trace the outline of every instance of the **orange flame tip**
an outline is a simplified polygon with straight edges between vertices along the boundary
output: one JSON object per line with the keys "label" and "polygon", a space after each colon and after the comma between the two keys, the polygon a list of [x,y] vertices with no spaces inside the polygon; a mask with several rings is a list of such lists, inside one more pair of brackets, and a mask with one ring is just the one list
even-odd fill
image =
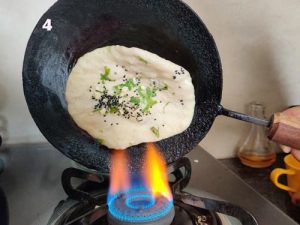
{"label": "orange flame tip", "polygon": [[127,190],[130,186],[130,179],[128,171],[128,160],[126,154],[124,150],[114,150],[112,154],[111,164],[111,168],[110,191],[111,194],[115,194],[121,191],[123,191]]}
{"label": "orange flame tip", "polygon": [[152,193],[153,196],[155,197],[159,195],[162,195],[171,201],[173,199],[171,191],[169,186],[167,174],[167,166],[165,161],[163,157],[157,148],[153,143],[147,143],[146,147],[147,149],[145,159],[144,176],[145,182],[148,188]]}

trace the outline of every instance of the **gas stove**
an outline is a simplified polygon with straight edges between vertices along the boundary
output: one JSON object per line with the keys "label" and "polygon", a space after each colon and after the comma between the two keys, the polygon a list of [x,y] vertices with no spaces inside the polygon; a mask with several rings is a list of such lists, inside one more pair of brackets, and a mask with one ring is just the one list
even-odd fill
{"label": "gas stove", "polygon": [[[65,169],[75,166],[74,162],[65,157],[48,144],[43,143],[39,144],[26,144],[8,146],[0,152],[0,159],[5,159],[5,169],[0,176],[0,183],[9,207],[9,225],[24,225],[81,224],[108,224],[107,217],[107,200],[106,200],[109,177],[94,171],[81,171],[85,168],[76,166],[77,169]],[[170,175],[170,179],[173,193],[175,214],[172,224],[206,224],[209,219],[217,224],[228,220],[233,224],[247,223],[247,218],[253,219],[244,209],[250,212],[260,225],[276,224],[281,225],[298,225],[292,219],[234,174],[206,151],[198,146],[187,155],[192,165],[191,179],[184,178],[177,182],[177,186],[171,181],[175,181],[174,175]],[[83,181],[78,183],[75,174],[79,175]],[[182,171],[179,176],[188,175]],[[60,179],[64,173],[64,182]],[[169,174],[173,169],[169,167]]]}
{"label": "gas stove", "polygon": [[[109,183],[109,176],[97,173],[96,171],[86,171],[75,168],[69,168],[65,170],[62,175],[62,184],[64,189],[68,196],[66,200],[61,201],[55,209],[53,214],[50,219],[47,225],[132,225],[136,224],[151,225],[253,225],[257,224],[255,218],[248,212],[240,207],[224,201],[217,200],[196,196],[188,193],[184,191],[190,180],[192,169],[190,160],[187,158],[182,158],[168,166],[169,182],[174,200],[170,202],[162,196],[159,197],[154,200],[148,195],[146,190],[141,189],[135,190],[125,196],[121,194],[117,195],[108,206],[107,202]],[[80,184],[72,185],[72,181],[77,178],[81,180]]]}

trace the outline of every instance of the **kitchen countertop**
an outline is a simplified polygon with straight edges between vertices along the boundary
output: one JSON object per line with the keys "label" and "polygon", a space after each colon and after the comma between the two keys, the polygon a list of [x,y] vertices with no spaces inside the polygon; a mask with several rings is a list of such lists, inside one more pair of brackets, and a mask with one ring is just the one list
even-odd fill
{"label": "kitchen countertop", "polygon": [[[41,225],[46,224],[55,207],[62,200],[66,198],[60,180],[62,172],[65,168],[74,166],[74,162],[64,156],[48,144],[28,144],[22,145],[10,146],[0,152],[0,159],[4,159],[6,167],[0,177],[0,185],[6,194],[8,200],[10,215],[10,225]],[[254,215],[257,220],[259,225],[267,225],[274,224],[275,220],[277,225],[297,225],[297,223],[279,209],[226,167],[220,162],[214,158],[200,147],[197,147],[186,156],[191,159],[193,172],[187,190],[198,190],[200,195],[207,192],[244,208]]]}
{"label": "kitchen countertop", "polygon": [[[290,200],[290,197],[287,192],[276,188],[274,184],[270,181],[269,177],[272,170],[276,168],[285,168],[284,164],[283,159],[286,154],[281,153],[277,155],[276,161],[271,167],[260,169],[252,168],[245,166],[241,164],[238,158],[223,159],[219,161],[221,162],[227,167],[244,180],[244,181],[269,200],[284,212],[291,217],[300,224],[300,208],[292,204]],[[285,176],[282,176],[279,182],[286,183]]]}

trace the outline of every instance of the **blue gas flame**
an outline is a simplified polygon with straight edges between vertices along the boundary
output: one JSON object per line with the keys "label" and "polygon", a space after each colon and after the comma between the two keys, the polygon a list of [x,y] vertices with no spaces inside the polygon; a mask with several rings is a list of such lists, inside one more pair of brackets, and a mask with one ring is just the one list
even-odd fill
{"label": "blue gas flame", "polygon": [[119,220],[127,222],[147,222],[157,220],[165,216],[172,210],[173,206],[173,202],[163,197],[159,199],[153,197],[151,192],[146,186],[139,174],[134,174],[136,175],[131,175],[131,183],[130,187],[125,190],[122,190],[117,193],[112,193],[109,190],[108,201],[108,208],[111,215]]}

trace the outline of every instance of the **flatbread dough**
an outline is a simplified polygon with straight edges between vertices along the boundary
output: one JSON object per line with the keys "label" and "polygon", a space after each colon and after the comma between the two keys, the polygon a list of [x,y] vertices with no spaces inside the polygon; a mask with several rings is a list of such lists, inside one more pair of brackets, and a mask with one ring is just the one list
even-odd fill
{"label": "flatbread dough", "polygon": [[65,96],[68,104],[68,111],[78,126],[87,132],[102,144],[112,149],[125,149],[131,146],[146,142],[155,142],[172,136],[182,132],[189,126],[193,117],[195,102],[194,89],[189,72],[182,67],[162,58],[155,54],[138,48],[129,48],[122,46],[108,46],[91,51],[80,58],[72,70],[68,79]]}

